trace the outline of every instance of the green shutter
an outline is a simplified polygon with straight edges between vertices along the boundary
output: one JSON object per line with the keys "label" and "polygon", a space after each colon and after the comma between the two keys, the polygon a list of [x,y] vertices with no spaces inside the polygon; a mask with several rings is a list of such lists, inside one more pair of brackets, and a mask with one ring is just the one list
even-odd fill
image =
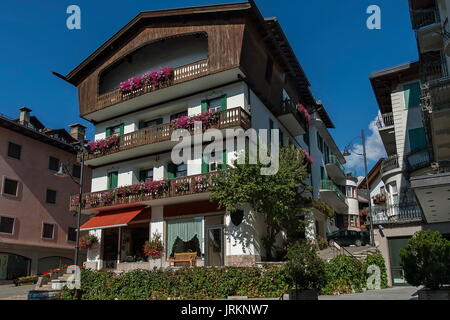
{"label": "green shutter", "polygon": [[420,106],[420,102],[421,92],[420,85],[417,81],[416,83],[408,84],[403,86],[404,91],[405,107],[406,108],[411,108]]}
{"label": "green shutter", "polygon": [[139,120],[138,129],[142,129],[145,128],[145,121],[141,120],[140,122]]}
{"label": "green shutter", "polygon": [[124,125],[123,122],[120,126],[120,136],[124,135]]}
{"label": "green shutter", "polygon": [[203,174],[208,173],[209,171],[209,166],[205,161],[203,155],[202,157],[201,172]]}
{"label": "green shutter", "polygon": [[118,172],[116,171],[114,172],[109,172],[108,175],[108,189],[112,189],[117,188],[118,184]]}
{"label": "green shutter", "polygon": [[139,181],[141,182],[145,182],[146,176],[146,174],[147,170],[141,170],[139,173]]}
{"label": "green shutter", "polygon": [[203,100],[201,103],[201,111],[202,113],[208,110],[208,102],[207,100]]}
{"label": "green shutter", "polygon": [[408,131],[409,137],[410,151],[412,151],[423,148],[427,146],[426,136],[424,128],[420,128],[412,129]]}
{"label": "green shutter", "polygon": [[112,129],[113,128],[109,127],[107,128],[106,129],[106,137],[110,137],[112,134]]}
{"label": "green shutter", "polygon": [[169,163],[168,166],[168,178],[174,178],[176,177],[177,167],[175,164],[171,163]]}
{"label": "green shutter", "polygon": [[227,95],[224,95],[221,99],[221,111],[223,111],[227,110]]}
{"label": "green shutter", "polygon": [[221,168],[222,170],[226,170],[228,168],[227,163],[227,152],[225,149],[223,152],[222,159],[222,163]]}

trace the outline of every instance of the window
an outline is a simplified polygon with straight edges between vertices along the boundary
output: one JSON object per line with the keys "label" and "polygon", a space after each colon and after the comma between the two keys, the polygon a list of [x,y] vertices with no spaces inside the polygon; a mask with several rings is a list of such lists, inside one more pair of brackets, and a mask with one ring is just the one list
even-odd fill
{"label": "window", "polygon": [[271,57],[268,57],[267,60],[265,72],[265,79],[270,85],[271,81],[273,72],[273,61]]}
{"label": "window", "polygon": [[181,112],[174,114],[171,115],[170,118],[171,121],[179,118],[183,116],[187,116],[188,114],[188,112],[186,111],[182,111],[184,112]]}
{"label": "window", "polygon": [[346,186],[346,197],[355,198],[355,187],[351,186]]}
{"label": "window", "polygon": [[319,133],[317,131],[317,140],[318,148],[323,154],[323,139]]}
{"label": "window", "polygon": [[54,226],[53,224],[43,223],[42,234],[42,238],[45,239],[53,239],[54,237]]}
{"label": "window", "polygon": [[425,131],[423,127],[419,128],[417,128],[408,130],[409,141],[410,147],[410,151],[418,150],[427,146],[427,141]]}
{"label": "window", "polygon": [[183,177],[187,176],[187,165],[183,163],[184,164],[176,165],[172,163],[169,163],[168,168],[168,177],[170,178],[174,178]]}
{"label": "window", "polygon": [[227,109],[227,95],[223,95],[223,96],[212,99],[202,101],[201,106],[201,111],[204,112],[210,110],[218,112],[219,111],[223,111]]}
{"label": "window", "polygon": [[15,219],[11,217],[0,216],[0,233],[13,234],[14,230],[14,225]]}
{"label": "window", "polygon": [[21,146],[17,144],[10,142],[9,141],[8,150],[8,156],[16,159],[20,159],[21,157]]}
{"label": "window", "polygon": [[113,171],[115,172],[109,172],[107,176],[107,188],[109,189],[113,189],[118,187],[118,171]]}
{"label": "window", "polygon": [[56,202],[56,198],[57,192],[55,190],[47,189],[46,194],[46,202],[51,204],[55,204]]}
{"label": "window", "polygon": [[[163,118],[157,118],[159,119],[155,119],[147,121],[140,121],[139,124],[139,129],[140,129],[157,126],[162,124],[163,122]],[[172,118],[171,120],[173,120]]]}
{"label": "window", "polygon": [[[202,173],[214,172],[220,170],[225,170],[227,167],[227,153],[225,149],[222,153],[222,160],[220,161],[209,159],[211,160],[207,163],[203,157],[202,159]],[[216,157],[215,152],[211,152],[211,157],[214,158]]]}
{"label": "window", "polygon": [[407,108],[411,108],[420,106],[420,102],[421,92],[420,85],[417,81],[416,83],[408,84],[403,86],[404,91],[405,107]]}
{"label": "window", "polygon": [[76,237],[77,233],[76,228],[70,227],[68,229],[68,241],[76,242],[74,241],[76,241]]}
{"label": "window", "polygon": [[120,125],[109,127],[106,130],[106,137],[109,137],[113,135],[123,135],[124,133],[124,124],[120,124]]}
{"label": "window", "polygon": [[328,178],[324,167],[322,165],[320,168],[321,178],[321,180],[327,180]]}
{"label": "window", "polygon": [[152,182],[153,180],[153,169],[144,169],[146,170],[141,170],[139,173],[139,181],[142,182]]}
{"label": "window", "polygon": [[7,195],[16,196],[18,195],[18,181],[6,178],[4,179],[3,194]]}
{"label": "window", "polygon": [[54,157],[50,156],[49,159],[49,169],[53,171],[58,171],[59,169],[60,163],[59,159],[58,159]]}
{"label": "window", "polygon": [[72,168],[72,173],[73,177],[78,178],[78,180],[81,176],[81,166],[76,164],[74,164]]}
{"label": "window", "polygon": [[183,219],[167,221],[167,257],[173,256],[174,253],[189,252],[197,252],[198,257],[202,254],[201,249],[201,243],[203,243],[203,238],[202,217],[191,219]]}

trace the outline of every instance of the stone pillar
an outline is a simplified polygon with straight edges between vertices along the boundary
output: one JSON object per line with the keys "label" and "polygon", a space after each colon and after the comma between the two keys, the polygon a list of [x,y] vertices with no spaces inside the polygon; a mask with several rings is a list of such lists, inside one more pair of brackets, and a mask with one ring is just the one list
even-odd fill
{"label": "stone pillar", "polygon": [[97,270],[101,269],[103,264],[101,251],[102,245],[102,229],[97,229],[95,230],[90,230],[89,233],[91,235],[95,235],[98,239],[98,243],[89,248],[87,252],[87,260],[84,267],[92,269]]}

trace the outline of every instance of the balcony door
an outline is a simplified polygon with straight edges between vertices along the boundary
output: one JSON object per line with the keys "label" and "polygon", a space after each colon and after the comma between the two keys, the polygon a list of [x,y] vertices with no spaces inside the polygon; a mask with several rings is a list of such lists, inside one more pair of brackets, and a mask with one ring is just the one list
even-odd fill
{"label": "balcony door", "polygon": [[208,266],[224,266],[224,244],[223,221],[223,215],[219,216],[215,216],[205,217],[205,235],[206,233],[205,242],[206,264]]}

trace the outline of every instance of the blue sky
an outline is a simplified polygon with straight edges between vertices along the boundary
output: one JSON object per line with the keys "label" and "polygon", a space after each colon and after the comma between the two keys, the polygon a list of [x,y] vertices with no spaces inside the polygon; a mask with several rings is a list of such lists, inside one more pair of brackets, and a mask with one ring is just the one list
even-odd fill
{"label": "blue sky", "polygon": [[[370,137],[369,123],[375,118],[378,109],[369,81],[371,72],[418,59],[414,34],[411,28],[407,0],[348,0],[342,1],[328,0],[320,1],[298,0],[256,0],[258,6],[264,16],[276,16],[280,22],[311,83],[311,88],[316,98],[322,100],[336,126],[332,133],[338,145],[341,149],[360,133],[361,128],[367,129]],[[124,1],[52,0],[29,1],[3,0],[0,15],[0,34],[3,44],[0,53],[0,113],[10,116],[17,116],[19,106],[28,106],[49,127],[65,127],[76,122],[86,123],[78,117],[77,93],[75,88],[52,75],[51,70],[65,75],[136,15],[139,11],[231,2],[233,1],[207,0],[183,1],[176,0],[154,1],[130,0]],[[66,9],[71,3],[81,7],[81,30],[67,30],[66,25]],[[366,28],[367,7],[374,4],[381,8],[382,30],[370,30]],[[368,152],[373,162],[383,151],[375,134],[370,141]],[[353,165],[360,166],[361,162],[356,159],[349,159]],[[87,138],[92,138],[92,125]]]}

